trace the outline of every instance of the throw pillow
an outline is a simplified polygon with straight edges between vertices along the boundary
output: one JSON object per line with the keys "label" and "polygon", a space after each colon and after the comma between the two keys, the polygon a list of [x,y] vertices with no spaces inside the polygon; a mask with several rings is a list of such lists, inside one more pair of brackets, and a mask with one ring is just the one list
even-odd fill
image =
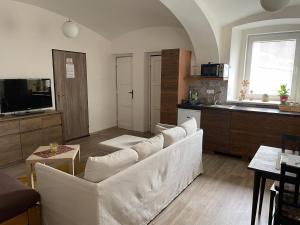
{"label": "throw pillow", "polygon": [[87,161],[85,169],[84,178],[85,179],[92,182],[99,182],[121,171],[134,164],[138,161],[138,156],[137,152],[131,149],[123,149],[104,156],[98,157],[89,157]]}
{"label": "throw pillow", "polygon": [[165,130],[176,127],[175,125],[171,125],[167,124],[157,123],[155,127],[155,134],[159,134],[164,130]]}
{"label": "throw pillow", "polygon": [[194,117],[190,119],[180,125],[181,128],[182,126],[183,130],[184,128],[188,136],[194,134],[197,130],[197,122],[195,118]]}
{"label": "throw pillow", "polygon": [[139,157],[139,160],[142,160],[155,153],[163,149],[164,139],[162,134],[160,134],[156,136],[147,140],[132,146],[132,149],[136,151]]}
{"label": "throw pillow", "polygon": [[175,127],[162,131],[162,132],[164,139],[164,148],[169,146],[175,143],[176,142],[181,140],[186,137],[186,131],[181,127]]}

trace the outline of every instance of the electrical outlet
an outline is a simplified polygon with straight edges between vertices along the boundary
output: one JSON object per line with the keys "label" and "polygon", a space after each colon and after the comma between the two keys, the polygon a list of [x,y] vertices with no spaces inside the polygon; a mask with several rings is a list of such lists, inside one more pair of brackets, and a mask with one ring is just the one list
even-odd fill
{"label": "electrical outlet", "polygon": [[207,94],[214,94],[215,90],[213,89],[207,89],[206,93],[207,91]]}

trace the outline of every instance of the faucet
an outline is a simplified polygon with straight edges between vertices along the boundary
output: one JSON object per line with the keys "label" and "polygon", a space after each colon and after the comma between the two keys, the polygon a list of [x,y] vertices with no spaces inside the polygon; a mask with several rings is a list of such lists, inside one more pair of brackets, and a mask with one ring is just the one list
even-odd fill
{"label": "faucet", "polygon": [[213,96],[213,104],[216,105],[219,101],[219,97],[222,92],[220,91],[218,91],[214,93]]}

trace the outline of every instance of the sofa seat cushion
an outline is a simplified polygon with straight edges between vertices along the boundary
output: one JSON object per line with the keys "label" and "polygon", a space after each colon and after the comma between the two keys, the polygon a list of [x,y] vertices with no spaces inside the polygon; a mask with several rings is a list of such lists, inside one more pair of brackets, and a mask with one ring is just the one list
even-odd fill
{"label": "sofa seat cushion", "polygon": [[186,131],[181,127],[175,127],[162,131],[162,132],[164,139],[164,148],[165,148],[181,140],[186,137]]}
{"label": "sofa seat cushion", "polygon": [[144,159],[153,154],[163,149],[164,139],[162,134],[160,134],[156,136],[140,143],[136,145],[132,146],[132,149],[136,151],[139,157],[139,161]]}
{"label": "sofa seat cushion", "polygon": [[34,206],[40,199],[39,193],[32,189],[24,185],[16,179],[9,176],[3,173],[0,173],[0,223],[16,216],[26,211],[30,208]]}
{"label": "sofa seat cushion", "polygon": [[107,155],[99,157],[89,157],[87,161],[85,169],[84,178],[85,179],[92,182],[99,182],[109,177],[134,164],[138,161],[138,156],[137,152],[132,149],[123,149]]}
{"label": "sofa seat cushion", "polygon": [[197,122],[195,118],[194,117],[190,119],[180,125],[180,127],[182,127],[186,132],[187,136],[191,135],[195,133],[196,133],[197,129]]}

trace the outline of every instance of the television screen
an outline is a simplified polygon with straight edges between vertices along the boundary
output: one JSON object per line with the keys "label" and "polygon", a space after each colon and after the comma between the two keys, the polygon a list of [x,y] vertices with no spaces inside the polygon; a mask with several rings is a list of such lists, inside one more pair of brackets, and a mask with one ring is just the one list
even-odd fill
{"label": "television screen", "polygon": [[0,112],[3,113],[31,110],[32,109],[36,109],[47,108],[52,107],[51,82],[51,79],[0,79]]}

